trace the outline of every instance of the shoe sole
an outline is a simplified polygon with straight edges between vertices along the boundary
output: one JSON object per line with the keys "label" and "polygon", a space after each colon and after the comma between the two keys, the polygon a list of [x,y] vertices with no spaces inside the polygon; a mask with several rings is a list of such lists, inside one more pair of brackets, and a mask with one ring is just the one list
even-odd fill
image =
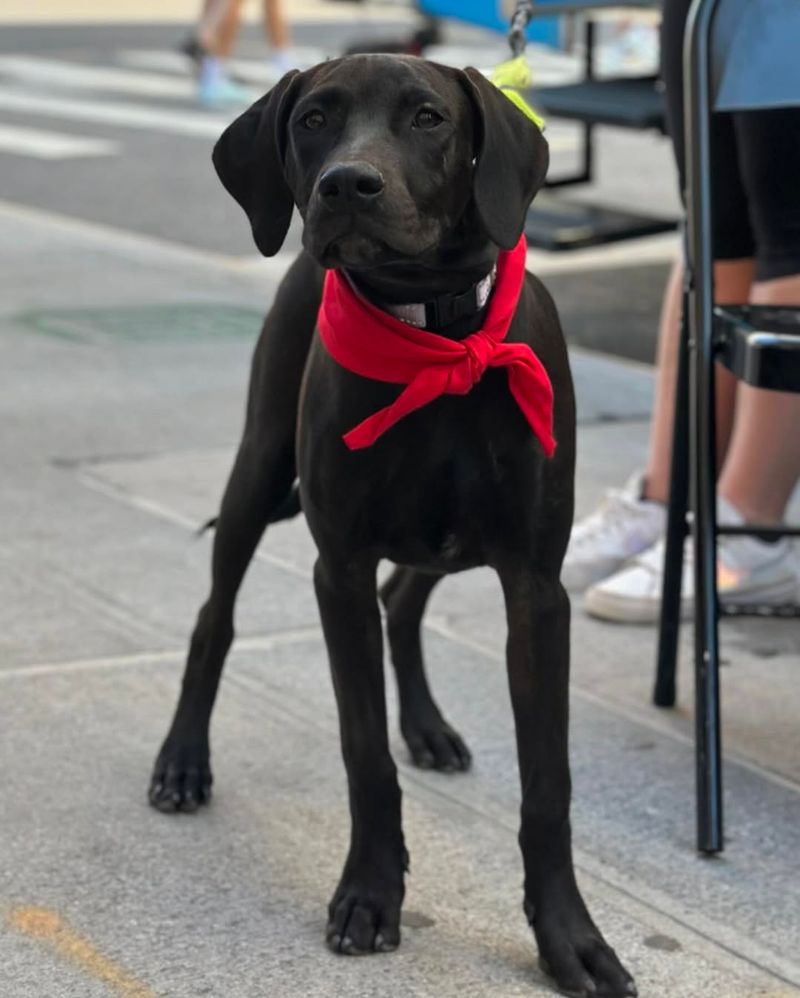
{"label": "shoe sole", "polygon": [[[656,624],[660,617],[660,604],[649,600],[635,600],[617,597],[601,590],[587,594],[583,607],[589,615],[595,618],[615,623],[646,624]],[[681,600],[681,620],[690,620],[693,616],[693,601]]]}
{"label": "shoe sole", "polygon": [[[599,589],[587,594],[583,607],[591,617],[617,623],[650,624],[659,623],[661,607],[660,601],[623,598]],[[795,603],[799,594],[796,579],[787,577],[771,584],[733,592],[719,592],[719,601],[731,605],[783,605]],[[681,599],[681,621],[693,619],[694,600]]]}
{"label": "shoe sole", "polygon": [[591,588],[607,579],[624,568],[629,558],[620,559],[610,559],[600,565],[596,563],[591,569],[587,567],[575,568],[566,566],[562,569],[561,582],[565,589],[572,595],[576,596],[584,593]]}

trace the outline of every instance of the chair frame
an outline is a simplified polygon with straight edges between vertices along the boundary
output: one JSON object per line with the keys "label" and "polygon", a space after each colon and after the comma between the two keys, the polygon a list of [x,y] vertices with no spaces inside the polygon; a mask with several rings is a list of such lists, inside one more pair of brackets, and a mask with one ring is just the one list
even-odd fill
{"label": "chair frame", "polygon": [[719,605],[716,574],[717,536],[723,534],[799,535],[797,528],[739,527],[718,526],[716,518],[716,477],[715,360],[718,352],[715,336],[710,153],[712,103],[710,65],[711,26],[719,0],[694,0],[687,22],[684,47],[686,173],[687,185],[684,289],[674,421],[674,432],[661,615],[653,702],[660,707],[673,707],[676,694],[675,678],[681,610],[681,588],[684,542],[689,529],[690,508],[694,549],[695,614],[694,629],[697,844],[700,853],[715,854],[724,848],[721,722],[720,717],[720,654],[718,621],[725,609]]}

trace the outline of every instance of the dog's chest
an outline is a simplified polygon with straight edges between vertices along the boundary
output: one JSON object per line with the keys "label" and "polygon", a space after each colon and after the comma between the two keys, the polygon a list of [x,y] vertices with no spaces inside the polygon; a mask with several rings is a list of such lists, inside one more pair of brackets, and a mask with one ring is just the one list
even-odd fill
{"label": "dog's chest", "polygon": [[461,435],[439,440],[435,429],[428,427],[428,438],[415,436],[414,443],[393,466],[384,487],[373,488],[367,508],[361,511],[368,524],[368,531],[376,540],[385,556],[397,562],[445,570],[454,570],[483,562],[492,540],[494,519],[502,509],[502,486],[507,476],[498,455],[489,442],[466,442]]}
{"label": "dog's chest", "polygon": [[527,523],[524,495],[532,502],[541,452],[508,392],[506,372],[489,372],[468,396],[444,396],[404,418],[370,448],[350,453],[329,438],[319,440],[318,457],[305,461],[306,487],[315,507],[309,514],[334,520],[352,544],[398,563],[436,571],[451,572],[492,562],[495,553],[512,545]]}

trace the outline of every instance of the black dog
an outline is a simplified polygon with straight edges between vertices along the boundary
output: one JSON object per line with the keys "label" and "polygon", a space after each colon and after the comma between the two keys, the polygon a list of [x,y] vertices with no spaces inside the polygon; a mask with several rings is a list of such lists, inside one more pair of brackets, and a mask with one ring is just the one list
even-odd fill
{"label": "black dog", "polygon": [[376,569],[382,557],[401,565],[383,591],[392,657],[399,679],[402,730],[416,764],[448,770],[467,769],[470,754],[434,703],[423,672],[419,625],[429,595],[441,575],[488,563],[499,573],[507,607],[509,679],[515,718],[522,789],[520,843],[525,867],[524,906],[545,966],[569,995],[635,995],[634,984],[592,921],[575,883],[571,854],[568,754],[569,600],[558,579],[573,514],[574,400],[566,351],[554,305],[540,282],[528,274],[506,341],[529,344],[543,363],[554,388],[555,457],[548,459],[510,394],[508,372],[490,369],[468,394],[444,396],[407,416],[367,450],[350,451],[341,435],[396,398],[402,387],[366,379],[340,368],[314,332],[325,268],[344,270],[364,297],[387,311],[400,303],[426,303],[440,336],[458,340],[480,328],[485,311],[473,290],[491,273],[500,249],[518,242],[528,205],[547,172],[548,152],[540,132],[505,96],[474,70],[458,71],[406,57],[355,56],[289,75],[228,128],[215,149],[214,163],[225,186],[247,212],[259,250],[272,256],[284,240],[295,204],[304,220],[304,248],[281,284],[255,350],[244,434],[222,504],[214,547],[212,591],[197,620],[176,715],[156,763],[149,799],[160,810],[195,810],[210,794],[208,726],[223,662],[233,637],[232,613],[239,584],[267,523],[286,512],[296,478],[305,514],[319,550],[315,583],[338,703],[352,819],[350,852],[329,909],[328,944],[344,954],[396,948],[407,858],[401,827],[401,794],[388,745]]}

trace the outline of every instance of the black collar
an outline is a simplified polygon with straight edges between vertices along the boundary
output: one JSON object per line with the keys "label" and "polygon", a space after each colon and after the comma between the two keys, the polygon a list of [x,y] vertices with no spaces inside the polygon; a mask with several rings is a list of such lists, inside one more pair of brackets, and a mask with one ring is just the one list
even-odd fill
{"label": "black collar", "polygon": [[[496,279],[496,267],[493,267],[490,273],[462,293],[458,294],[446,293],[422,302],[401,304],[380,302],[369,299],[381,310],[414,327],[427,330],[436,330],[444,328],[458,321],[476,316],[484,309],[488,301]],[[363,294],[354,283],[350,278],[351,283],[359,294]]]}

